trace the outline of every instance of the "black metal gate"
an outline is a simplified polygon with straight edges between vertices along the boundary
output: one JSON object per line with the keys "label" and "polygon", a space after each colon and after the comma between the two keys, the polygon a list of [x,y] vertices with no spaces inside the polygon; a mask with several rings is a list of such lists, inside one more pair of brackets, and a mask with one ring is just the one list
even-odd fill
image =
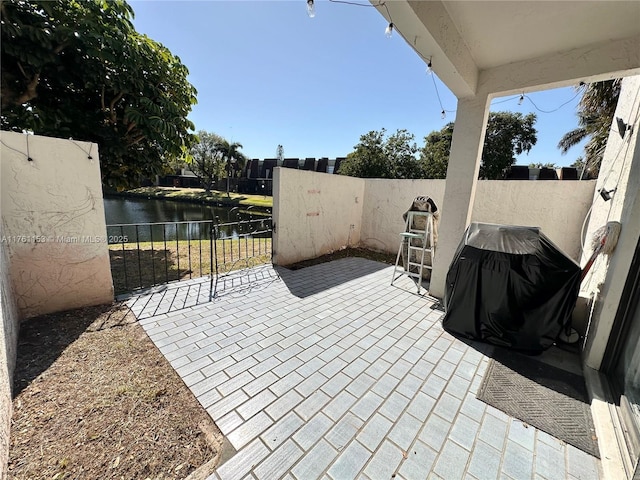
{"label": "black metal gate", "polygon": [[222,294],[249,288],[263,280],[278,278],[271,264],[272,256],[272,217],[258,217],[254,219],[228,223],[205,221],[164,222],[137,224],[119,224],[107,226],[112,276],[117,299],[124,300],[139,319],[189,307],[211,301]]}
{"label": "black metal gate", "polygon": [[210,290],[210,299],[217,297],[221,291],[244,286],[259,279],[260,274],[256,271],[249,274],[250,270],[259,265],[272,264],[272,217],[265,219],[256,219],[231,223],[212,225],[211,234],[211,245],[213,245],[214,274],[211,275]]}
{"label": "black metal gate", "polygon": [[182,222],[166,222],[107,225],[111,269],[115,295],[129,293],[172,282],[205,276],[212,273],[212,247],[210,237],[214,221],[184,221]]}

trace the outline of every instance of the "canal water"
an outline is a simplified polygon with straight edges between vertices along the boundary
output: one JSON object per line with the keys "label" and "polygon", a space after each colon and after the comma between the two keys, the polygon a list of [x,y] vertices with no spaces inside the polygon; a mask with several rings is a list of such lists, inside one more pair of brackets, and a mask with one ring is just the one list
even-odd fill
{"label": "canal water", "polygon": [[[220,236],[235,237],[244,233],[258,232],[268,227],[266,219],[269,215],[263,210],[258,210],[251,207],[222,207],[167,200],[132,198],[116,196],[105,196],[104,201],[105,214],[108,231],[109,243],[120,243],[173,240],[208,239],[211,231],[211,220],[223,225],[219,230]],[[137,227],[128,224],[146,224]]]}

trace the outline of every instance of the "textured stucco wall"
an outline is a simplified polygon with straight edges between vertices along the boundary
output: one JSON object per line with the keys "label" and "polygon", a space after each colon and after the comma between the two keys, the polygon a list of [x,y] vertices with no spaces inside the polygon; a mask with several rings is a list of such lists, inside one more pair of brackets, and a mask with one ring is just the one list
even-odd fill
{"label": "textured stucco wall", "polygon": [[[97,146],[89,143],[7,132],[2,132],[1,188],[3,233],[10,261],[9,271],[20,316],[26,318],[42,314],[85,306],[111,302],[113,297]],[[27,161],[27,149],[32,160]]]}
{"label": "textured stucco wall", "polygon": [[[582,285],[581,295],[591,303],[591,313],[588,322],[589,327],[584,356],[587,366],[596,369],[600,368],[628,274],[630,265],[640,237],[640,101],[640,75],[623,79],[618,105],[614,118],[620,118],[633,128],[622,138],[619,133],[619,128],[615,119],[610,132],[593,199],[593,207],[587,231],[587,240],[591,239],[595,231],[609,221],[618,221],[623,225],[615,251],[610,257],[599,256]],[[602,188],[609,190],[616,189],[611,200],[606,203],[597,192]],[[592,254],[589,247],[586,256]]]}
{"label": "textured stucco wall", "polygon": [[404,223],[402,216],[410,207],[415,197],[425,195],[431,197],[440,209],[444,192],[445,180],[404,180],[366,179],[362,218],[361,245],[374,250],[396,253],[399,245],[399,232],[404,231]]}
{"label": "textured stucco wall", "polygon": [[[19,327],[19,320],[8,273],[8,257],[6,244],[0,242],[0,478],[7,478],[7,467],[9,444],[9,439],[12,411],[12,384],[16,358]],[[0,223],[0,237],[4,234]]]}
{"label": "textured stucco wall", "polygon": [[274,203],[273,214],[275,229],[273,242],[274,256],[274,264],[287,265],[334,251],[348,245],[357,245],[360,241],[361,222],[364,193],[364,181],[357,178],[277,167],[274,173]]}
{"label": "textured stucco wall", "polygon": [[[280,168],[280,175],[275,178],[277,192],[274,196],[274,218],[276,225],[274,244],[278,263],[283,265],[318,256],[346,245],[348,240],[351,245],[359,244],[370,249],[395,253],[399,244],[399,234],[405,226],[401,216],[410,206],[414,198],[421,195],[429,195],[440,208],[444,194],[445,180],[408,180],[360,179]],[[472,217],[473,221],[542,227],[543,232],[560,248],[575,260],[579,259],[581,226],[592,200],[595,181],[478,181]],[[349,225],[354,225],[349,239]]]}
{"label": "textured stucco wall", "polygon": [[[580,230],[590,205],[595,185],[594,181],[571,182],[567,181],[484,181],[478,181],[472,217],[472,221],[541,227],[543,232],[560,248],[576,261],[580,258]],[[365,186],[361,238],[361,244],[369,248],[393,253],[397,251],[399,239],[398,234],[404,227],[402,216],[416,196],[427,195],[433,198],[437,205],[441,207],[445,184],[445,180],[401,180],[367,179]]]}
{"label": "textured stucco wall", "polygon": [[494,181],[484,180],[478,182],[472,217],[472,221],[479,222],[540,227],[545,235],[570,257],[579,262],[580,257],[580,229],[590,206],[595,186],[595,181]]}

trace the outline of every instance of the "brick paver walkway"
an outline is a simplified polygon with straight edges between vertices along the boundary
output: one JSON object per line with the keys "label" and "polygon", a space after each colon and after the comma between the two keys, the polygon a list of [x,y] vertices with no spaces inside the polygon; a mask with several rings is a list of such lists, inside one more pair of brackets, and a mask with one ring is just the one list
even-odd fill
{"label": "brick paver walkway", "polygon": [[391,267],[360,258],[349,258],[294,271],[280,269],[281,279],[242,294],[222,296],[214,302],[141,320],[147,332],[238,452],[217,469],[211,480],[275,480],[428,479],[599,479],[600,461],[477,400],[475,395],[488,362],[485,345],[468,345],[441,330],[441,312],[432,309],[433,302],[416,294],[408,279],[404,289],[390,285]]}

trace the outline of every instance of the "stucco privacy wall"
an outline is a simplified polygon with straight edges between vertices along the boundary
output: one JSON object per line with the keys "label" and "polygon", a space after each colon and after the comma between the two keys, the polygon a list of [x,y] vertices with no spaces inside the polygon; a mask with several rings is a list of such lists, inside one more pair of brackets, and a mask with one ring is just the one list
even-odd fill
{"label": "stucco privacy wall", "polygon": [[[611,257],[600,256],[594,264],[582,287],[581,295],[593,301],[584,358],[587,365],[595,369],[600,368],[604,354],[618,308],[633,256],[636,250],[640,235],[640,76],[623,78],[620,95],[593,198],[593,208],[587,231],[587,239],[592,239],[594,231],[609,221],[618,221],[623,225],[616,248]],[[611,201],[605,202],[597,192],[603,188],[609,191],[615,189]],[[624,139],[620,134],[620,128],[615,119],[619,118],[632,128],[625,132]]]}
{"label": "stucco privacy wall", "polygon": [[545,235],[570,257],[579,262],[580,257],[580,231],[590,206],[595,186],[595,181],[495,181],[484,180],[478,181],[471,221],[479,222],[540,227]]}
{"label": "stucco privacy wall", "polygon": [[[9,276],[7,245],[0,242],[0,478],[7,478],[7,468],[9,444],[10,424],[12,413],[12,383],[17,351],[17,340],[19,328],[19,321]],[[0,237],[4,234],[0,223]]]}
{"label": "stucco privacy wall", "polygon": [[347,245],[357,245],[360,241],[360,235],[364,194],[364,180],[357,178],[277,167],[274,171],[274,203],[273,214],[275,229],[273,238],[274,264],[286,265],[325,254]]}
{"label": "stucco privacy wall", "polygon": [[[591,203],[595,185],[594,181],[571,182],[565,181],[538,181],[526,182],[485,180],[478,182],[471,221],[512,225],[537,226],[560,248],[575,261],[580,259],[580,229]],[[417,195],[429,195],[440,207],[444,193],[445,180],[402,180],[366,179],[361,238],[361,244],[369,248],[390,252],[397,251],[399,239],[398,234],[404,227],[402,216]]]}
{"label": "stucco privacy wall", "polygon": [[[354,234],[349,238],[346,233],[350,224],[359,225],[359,244],[370,249],[394,253],[398,250],[399,234],[405,226],[401,216],[409,207],[416,196],[429,195],[440,207],[444,193],[445,180],[408,180],[360,179],[281,168],[280,183],[274,199],[274,215],[277,243],[276,250],[279,264],[283,265],[310,258],[344,247],[348,239],[351,246],[358,243]],[[595,181],[478,181],[472,221],[541,227],[543,232],[560,248],[577,261],[580,254],[580,230],[592,200]],[[361,217],[357,219],[358,209],[348,209],[349,205],[361,205]],[[307,212],[321,212],[322,216],[306,217]],[[357,204],[354,199],[360,195],[362,200]],[[283,193],[289,199],[280,198]],[[339,236],[333,232],[343,232]]]}
{"label": "stucco privacy wall", "polygon": [[362,220],[361,245],[374,250],[397,253],[399,242],[399,232],[403,231],[405,225],[402,215],[409,209],[415,197],[425,195],[431,197],[439,208],[444,194],[445,180],[406,180],[366,179]]}
{"label": "stucco privacy wall", "polygon": [[91,143],[6,132],[2,132],[1,187],[2,220],[9,259],[9,272],[20,316],[26,318],[42,314],[85,306],[111,302],[113,297],[97,145]]}

